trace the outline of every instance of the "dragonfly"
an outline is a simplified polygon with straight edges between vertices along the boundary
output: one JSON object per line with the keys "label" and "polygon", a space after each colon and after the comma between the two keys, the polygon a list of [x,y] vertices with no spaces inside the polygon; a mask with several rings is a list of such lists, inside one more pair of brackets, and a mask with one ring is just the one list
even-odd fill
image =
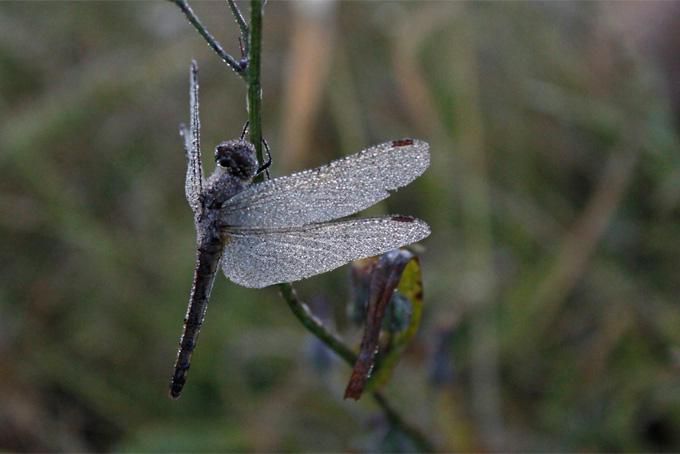
{"label": "dragonfly", "polygon": [[242,138],[221,142],[215,149],[215,171],[204,179],[201,159],[198,68],[194,60],[190,68],[190,126],[179,125],[188,163],[186,176],[185,195],[194,216],[197,246],[196,261],[189,301],[174,370],[170,383],[170,396],[178,399],[186,382],[190,362],[205,315],[212,287],[219,268],[229,280],[244,287],[261,288],[280,283],[296,281],[335,269],[351,261],[378,255],[390,250],[422,240],[430,234],[430,227],[423,221],[412,216],[396,215],[368,218],[347,218],[388,197],[390,192],[408,184],[425,171],[430,164],[429,145],[425,142],[411,138],[389,141],[320,167],[257,183],[252,180],[268,166],[259,166],[253,145]]}

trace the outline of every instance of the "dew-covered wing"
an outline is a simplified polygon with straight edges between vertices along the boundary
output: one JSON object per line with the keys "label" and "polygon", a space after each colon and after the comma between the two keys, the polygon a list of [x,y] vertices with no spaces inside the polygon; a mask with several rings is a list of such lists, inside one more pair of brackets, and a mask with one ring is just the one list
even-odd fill
{"label": "dew-covered wing", "polygon": [[421,240],[430,234],[430,227],[422,220],[407,216],[393,216],[389,217],[353,219],[320,224],[313,224],[301,227],[270,229],[251,229],[245,228],[229,230],[222,260],[222,267],[226,276],[237,284],[247,287],[260,288],[279,283],[295,281],[332,270],[353,260],[381,254],[389,250]]}
{"label": "dew-covered wing", "polygon": [[185,184],[185,190],[186,198],[197,220],[201,213],[200,194],[202,193],[203,181],[200,142],[199,94],[198,73],[198,68],[196,62],[192,61],[190,72],[190,125],[188,129],[185,125],[180,125],[180,134],[183,138],[184,142],[185,153],[187,158],[187,168]]}
{"label": "dew-covered wing", "polygon": [[390,191],[406,185],[422,174],[429,165],[429,145],[425,142],[413,139],[402,139],[378,145],[318,168],[312,169],[253,185],[233,197],[223,206],[222,219],[227,225],[247,227],[269,227],[274,228],[299,226],[341,218],[365,209],[390,195]]}

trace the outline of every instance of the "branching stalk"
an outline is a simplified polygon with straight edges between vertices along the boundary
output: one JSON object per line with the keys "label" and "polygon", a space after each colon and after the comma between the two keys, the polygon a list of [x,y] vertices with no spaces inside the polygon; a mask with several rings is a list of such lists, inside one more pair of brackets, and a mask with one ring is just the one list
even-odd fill
{"label": "branching stalk", "polygon": [[244,77],[244,67],[233,57],[224,50],[218,41],[214,38],[200,21],[191,8],[186,0],[170,0],[180,8],[189,21],[206,41],[210,47],[214,50],[223,61],[229,65],[231,69],[242,77]]}

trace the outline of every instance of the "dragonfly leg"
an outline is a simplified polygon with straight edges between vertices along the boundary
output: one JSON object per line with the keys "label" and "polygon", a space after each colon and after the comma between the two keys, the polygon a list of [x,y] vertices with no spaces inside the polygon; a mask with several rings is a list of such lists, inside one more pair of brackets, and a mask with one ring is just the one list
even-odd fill
{"label": "dragonfly leg", "polygon": [[264,146],[265,150],[267,154],[267,161],[260,166],[256,174],[257,175],[261,174],[263,171],[266,172],[267,179],[270,179],[270,175],[268,170],[272,163],[272,159],[270,151],[270,149],[266,140],[266,139],[262,138],[262,142]]}
{"label": "dragonfly leg", "polygon": [[[268,170],[272,163],[271,153],[266,139],[262,138],[262,142],[264,146],[267,153],[267,161],[260,166],[256,172],[256,176],[260,174],[264,171],[266,171],[267,180],[271,178]],[[249,123],[248,119],[245,123],[241,133],[240,140],[244,140],[245,136],[248,131]]]}
{"label": "dragonfly leg", "polygon": [[246,134],[248,130],[249,124],[249,120],[246,120],[246,121],[242,129],[241,135],[240,136],[240,140],[244,140]]}

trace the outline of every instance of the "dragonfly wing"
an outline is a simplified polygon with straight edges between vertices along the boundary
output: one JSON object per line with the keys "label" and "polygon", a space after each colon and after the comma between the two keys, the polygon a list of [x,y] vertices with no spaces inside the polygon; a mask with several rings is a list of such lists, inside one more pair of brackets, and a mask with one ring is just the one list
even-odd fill
{"label": "dragonfly wing", "polygon": [[222,267],[225,275],[237,284],[252,288],[260,288],[279,283],[295,281],[332,270],[353,260],[381,254],[389,250],[421,240],[430,234],[430,227],[422,220],[407,216],[393,216],[389,217],[354,219],[298,227],[274,229],[254,229],[242,228],[229,230],[222,260]]}
{"label": "dragonfly wing", "polygon": [[222,220],[225,224],[232,226],[266,228],[278,228],[299,226],[327,221],[347,216],[362,210],[388,197],[391,191],[406,185],[422,174],[429,165],[429,145],[425,142],[413,139],[402,139],[371,147],[361,152],[316,168],[256,184],[237,194],[223,205]]}
{"label": "dragonfly wing", "polygon": [[200,144],[199,94],[198,75],[198,68],[196,62],[192,61],[190,72],[190,125],[188,129],[185,125],[180,125],[180,134],[184,141],[185,152],[187,159],[187,169],[185,187],[185,194],[188,202],[196,218],[199,216],[201,208],[200,195],[202,193],[203,181]]}

